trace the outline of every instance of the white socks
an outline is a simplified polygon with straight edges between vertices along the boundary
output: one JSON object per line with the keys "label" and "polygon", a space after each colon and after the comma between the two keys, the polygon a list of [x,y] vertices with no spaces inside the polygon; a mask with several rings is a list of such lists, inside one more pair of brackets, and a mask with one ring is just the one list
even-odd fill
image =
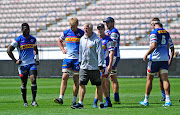
{"label": "white socks", "polygon": [[83,105],[83,101],[79,101],[80,104]]}
{"label": "white socks", "polygon": [[61,98],[63,101],[63,95],[60,95],[59,98]]}
{"label": "white socks", "polygon": [[170,101],[170,95],[166,95],[165,103],[169,103]]}
{"label": "white socks", "polygon": [[147,103],[149,101],[149,97],[146,93],[145,96],[144,102]]}
{"label": "white socks", "polygon": [[[73,98],[72,102],[76,102],[77,97],[75,96],[73,96]],[[63,100],[64,95],[60,95],[59,98],[61,98]]]}

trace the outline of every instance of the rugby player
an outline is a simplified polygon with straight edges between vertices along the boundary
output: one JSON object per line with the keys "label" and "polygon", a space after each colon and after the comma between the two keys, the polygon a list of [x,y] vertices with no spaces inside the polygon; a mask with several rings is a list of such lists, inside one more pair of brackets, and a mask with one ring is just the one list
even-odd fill
{"label": "rugby player", "polygon": [[[28,24],[23,22],[21,31],[23,32],[23,35],[18,36],[20,37],[15,38],[15,40],[11,43],[7,49],[7,52],[9,56],[18,66],[19,75],[21,79],[22,84],[21,85],[21,92],[23,99],[24,103],[24,107],[28,107],[28,103],[26,97],[27,92],[27,88],[26,88],[28,76],[30,77],[31,83],[32,98],[32,102],[31,105],[34,106],[38,106],[38,105],[35,99],[36,99],[37,87],[36,81],[37,75],[37,66],[35,65],[39,65],[39,59],[37,45],[36,38],[31,35],[30,34],[30,28]],[[19,59],[17,59],[15,58],[13,53],[11,52],[16,48],[17,48],[19,55]],[[34,58],[36,55],[36,61]]]}
{"label": "rugby player", "polygon": [[[76,18],[71,18],[69,21],[70,27],[71,28],[63,32],[58,40],[58,44],[60,48],[63,53],[64,54],[68,54],[66,55],[67,57],[63,60],[62,69],[62,74],[63,72],[62,79],[60,89],[60,93],[59,98],[54,99],[55,104],[56,103],[63,104],[63,99],[65,91],[67,86],[67,82],[69,78],[69,75],[72,71],[73,75],[74,84],[73,87],[73,95],[72,106],[75,105],[76,105],[76,100],[79,88],[79,60],[78,62],[79,54],[79,46],[80,38],[84,35],[84,31],[78,28],[78,19]],[[64,41],[66,41],[66,48],[64,47],[63,42]]]}

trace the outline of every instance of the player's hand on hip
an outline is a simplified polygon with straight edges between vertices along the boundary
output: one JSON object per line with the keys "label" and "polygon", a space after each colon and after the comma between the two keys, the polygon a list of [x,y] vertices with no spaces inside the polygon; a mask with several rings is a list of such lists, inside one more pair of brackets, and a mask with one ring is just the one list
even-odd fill
{"label": "player's hand on hip", "polygon": [[40,61],[36,61],[36,65],[39,65],[40,63]]}
{"label": "player's hand on hip", "polygon": [[143,58],[144,62],[145,60],[146,62],[147,56],[146,54]]}
{"label": "player's hand on hip", "polygon": [[16,62],[17,65],[20,65],[22,62],[22,60],[18,59]]}
{"label": "player's hand on hip", "polygon": [[168,63],[168,68],[170,68],[171,64],[170,60]]}
{"label": "player's hand on hip", "polygon": [[109,33],[105,33],[106,36],[109,36]]}
{"label": "player's hand on hip", "polygon": [[67,53],[67,49],[65,49],[61,51],[64,53],[62,54],[66,54]]}
{"label": "player's hand on hip", "polygon": [[102,74],[104,71],[104,69],[99,70]]}
{"label": "player's hand on hip", "polygon": [[112,66],[108,66],[107,68],[107,72],[110,73],[112,69]]}

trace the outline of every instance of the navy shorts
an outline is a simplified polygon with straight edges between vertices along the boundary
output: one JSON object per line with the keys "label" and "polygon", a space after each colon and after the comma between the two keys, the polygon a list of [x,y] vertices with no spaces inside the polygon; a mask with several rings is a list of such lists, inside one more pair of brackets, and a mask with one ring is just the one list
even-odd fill
{"label": "navy shorts", "polygon": [[29,64],[24,66],[19,66],[18,69],[20,78],[21,77],[28,76],[28,75],[32,75],[32,72],[30,71],[37,70],[37,68],[36,64]]}
{"label": "navy shorts", "polygon": [[78,59],[65,59],[63,60],[62,69],[66,69],[69,68],[75,71],[79,71],[80,68],[79,65]]}
{"label": "navy shorts", "polygon": [[168,61],[149,61],[147,67],[147,72],[150,73],[154,73],[159,72],[160,69],[164,69],[168,70]]}
{"label": "navy shorts", "polygon": [[116,68],[119,61],[120,61],[120,57],[117,57],[115,62],[113,66],[112,64],[112,70],[116,70],[114,69]]}

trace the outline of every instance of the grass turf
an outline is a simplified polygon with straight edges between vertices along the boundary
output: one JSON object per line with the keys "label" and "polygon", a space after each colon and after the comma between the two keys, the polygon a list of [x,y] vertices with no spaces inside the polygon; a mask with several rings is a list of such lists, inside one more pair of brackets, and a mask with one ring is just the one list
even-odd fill
{"label": "grass turf", "polygon": [[[180,114],[180,102],[177,101],[180,99],[179,88],[180,90],[180,78],[169,78],[171,85],[171,100],[173,105],[170,107],[161,107],[165,102],[160,102],[161,94],[158,82],[158,78],[154,78],[153,84],[153,88],[151,93],[149,101],[150,105],[147,107],[142,106],[138,103],[144,99],[145,90],[146,78],[118,78],[120,89],[119,88],[121,104],[115,105],[111,108],[103,109],[93,109],[92,105],[94,98],[95,86],[93,86],[89,83],[86,87],[86,92],[84,100],[84,109],[80,110],[75,110],[70,108],[72,100],[72,92],[73,80],[71,77],[68,81],[68,85],[65,93],[63,106],[53,102],[53,99],[59,97],[59,88],[61,79],[55,78],[47,78],[45,79],[41,78],[37,79],[38,91],[36,99],[39,105],[38,107],[34,107],[30,106],[32,97],[31,93],[30,80],[28,80],[27,89],[27,98],[29,107],[23,107],[23,103],[21,94],[20,89],[21,85],[20,79],[0,79],[0,115],[18,115],[22,114],[26,115],[29,114],[33,115],[33,114],[37,115],[41,114],[45,115],[49,114],[56,115],[54,114],[80,115],[78,114],[85,115],[95,115],[99,114],[100,115],[113,115],[125,114],[150,115],[155,114],[153,115],[165,114],[169,115],[170,114],[174,115]],[[111,88],[111,102],[113,99],[113,94]]]}

